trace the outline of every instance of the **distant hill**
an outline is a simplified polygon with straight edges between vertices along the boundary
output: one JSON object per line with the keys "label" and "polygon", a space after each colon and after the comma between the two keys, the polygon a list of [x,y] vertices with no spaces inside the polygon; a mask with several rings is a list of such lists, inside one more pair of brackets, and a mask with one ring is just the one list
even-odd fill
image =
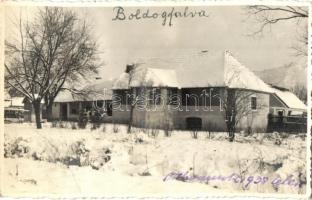
{"label": "distant hill", "polygon": [[253,72],[261,78],[261,79],[267,83],[286,88],[290,89],[295,87],[297,85],[306,86],[307,84],[307,68],[302,66],[293,64],[289,64],[281,67],[268,69],[260,71],[255,71]]}
{"label": "distant hill", "polygon": [[305,103],[307,102],[307,68],[302,66],[293,64],[289,64],[281,67],[268,69],[260,71],[255,71],[253,72],[264,81],[267,83],[277,86],[289,89],[290,90]]}

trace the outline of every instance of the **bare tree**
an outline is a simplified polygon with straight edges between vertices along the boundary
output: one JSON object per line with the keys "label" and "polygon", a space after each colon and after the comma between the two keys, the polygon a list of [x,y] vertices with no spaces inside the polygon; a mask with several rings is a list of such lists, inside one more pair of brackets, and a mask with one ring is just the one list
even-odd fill
{"label": "bare tree", "polygon": [[[146,107],[149,102],[149,100],[153,100],[153,104],[155,104],[158,99],[159,101],[161,100],[161,96],[155,95],[153,88],[153,83],[154,83],[152,79],[146,80],[146,75],[148,71],[148,69],[143,67],[142,68],[138,68],[142,63],[134,63],[136,64],[127,65],[127,68],[125,72],[128,73],[128,91],[129,93],[127,95],[128,99],[127,106],[129,103],[130,107],[130,110],[128,126],[127,132],[131,134],[131,130],[133,123],[133,119],[134,111],[136,107],[143,106],[143,108],[137,108],[140,109],[146,109]],[[151,88],[153,96],[152,99],[146,98]],[[137,84],[132,84],[135,82]],[[155,98],[157,99],[156,101]]]}
{"label": "bare tree", "polygon": [[[233,143],[235,136],[235,132],[237,131],[237,127],[239,123],[243,118],[243,117],[247,117],[248,115],[252,114],[253,110],[251,106],[251,97],[256,94],[255,93],[254,91],[242,89],[237,89],[227,88],[226,91],[226,96],[225,94],[222,100],[222,105],[225,112],[225,120],[229,137],[229,141]],[[253,117],[253,115],[250,116]],[[253,120],[252,118],[251,121]]]}
{"label": "bare tree", "polygon": [[295,56],[299,57],[300,56],[307,57],[308,55],[308,48],[307,50],[308,42],[308,27],[306,26],[300,29],[296,38],[296,41],[292,44],[291,48],[293,51]]}
{"label": "bare tree", "polygon": [[129,96],[130,110],[128,126],[127,133],[131,133],[131,129],[133,124],[133,116],[134,110],[136,106],[137,102],[138,103],[140,96],[138,96],[143,94],[139,94],[137,90],[134,89],[137,89],[133,87],[129,87]]}
{"label": "bare tree", "polygon": [[300,84],[296,84],[295,86],[290,89],[290,91],[294,93],[297,97],[305,103],[307,103],[307,90],[306,86]]}
{"label": "bare tree", "polygon": [[[127,96],[129,100],[130,108],[130,112],[128,126],[127,133],[131,133],[131,129],[133,124],[133,116],[134,110],[137,104],[143,96],[145,91],[144,85],[144,81],[145,80],[141,80],[142,76],[143,78],[144,79],[146,72],[144,72],[144,69],[140,77],[137,77],[136,70],[135,72],[136,68],[141,64],[136,63],[136,64],[127,65],[126,73],[128,73],[128,78],[129,76],[128,83],[128,88],[129,94],[127,94]],[[141,82],[141,87],[134,87],[130,84],[135,81],[139,81],[140,84]]]}
{"label": "bare tree", "polygon": [[248,6],[247,8],[247,12],[249,15],[253,15],[255,16],[257,21],[260,23],[260,27],[254,34],[262,33],[266,27],[277,23],[283,21],[293,20],[297,20],[297,24],[303,18],[307,18],[308,16],[308,8],[287,6],[279,7],[263,5],[255,5],[253,6]]}
{"label": "bare tree", "polygon": [[[225,79],[226,85],[231,86],[225,88],[224,94],[220,96],[221,104],[225,112],[225,120],[230,142],[234,142],[235,134],[237,127],[244,117],[251,117],[249,123],[253,123],[253,119],[254,115],[253,114],[254,110],[256,110],[261,107],[267,106],[261,102],[257,102],[257,91],[252,90],[248,88],[247,83],[244,82],[243,78],[245,77],[241,76],[242,70],[241,68],[233,68],[225,72]],[[255,97],[255,102],[251,102],[253,97]],[[247,121],[245,125],[252,126],[252,124],[248,124]]]}
{"label": "bare tree", "polygon": [[96,57],[97,47],[96,43],[92,40],[89,29],[85,22],[79,20],[74,12],[63,8],[47,7],[40,10],[32,22],[22,22],[22,17],[20,17],[19,26],[19,39],[15,41],[6,41],[6,58],[5,67],[6,71],[5,76],[5,83],[21,93],[32,103],[35,111],[37,128],[41,128],[40,117],[40,102],[44,100],[47,110],[47,116],[51,116],[52,107],[54,100],[57,95],[64,87],[66,82],[76,81],[80,78],[84,78],[91,73],[97,73],[98,66]]}
{"label": "bare tree", "polygon": [[[281,6],[281,7],[276,6],[259,5],[247,6],[247,13],[249,17],[253,17],[258,22],[260,26],[258,30],[254,31],[251,35],[256,35],[263,34],[266,27],[270,28],[272,25],[283,22],[295,22],[298,26],[302,20],[308,18],[308,7]],[[306,26],[300,30],[302,32],[298,34],[297,43],[291,47],[295,52],[295,56],[307,56],[308,34],[308,28]]]}

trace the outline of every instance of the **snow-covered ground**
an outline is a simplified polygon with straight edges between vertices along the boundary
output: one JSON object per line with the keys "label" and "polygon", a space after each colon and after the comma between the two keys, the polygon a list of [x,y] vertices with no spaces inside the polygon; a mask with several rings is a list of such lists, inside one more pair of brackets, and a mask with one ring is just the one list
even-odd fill
{"label": "snow-covered ground", "polygon": [[89,128],[72,130],[70,123],[66,128],[51,128],[51,124],[45,123],[42,130],[36,130],[34,124],[5,124],[5,153],[3,179],[3,195],[16,196],[45,196],[49,195],[64,196],[199,196],[217,193],[280,193],[305,194],[306,162],[306,145],[305,138],[297,135],[291,135],[281,139],[281,145],[276,144],[276,137],[269,137],[273,134],[254,134],[250,136],[237,135],[234,143],[227,142],[226,133],[211,133],[210,139],[207,132],[199,132],[198,139],[191,138],[191,132],[183,131],[173,131],[171,137],[165,137],[162,131],[141,129],[134,129],[133,134],[127,134],[125,125],[102,124],[100,128],[93,130]]}

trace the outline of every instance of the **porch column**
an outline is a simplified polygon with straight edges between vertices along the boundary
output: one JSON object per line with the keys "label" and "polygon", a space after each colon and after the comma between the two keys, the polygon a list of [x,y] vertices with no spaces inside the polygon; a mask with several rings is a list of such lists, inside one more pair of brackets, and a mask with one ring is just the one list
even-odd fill
{"label": "porch column", "polygon": [[68,119],[72,118],[70,116],[70,103],[68,101],[67,106],[67,119]]}
{"label": "porch column", "polygon": [[78,105],[78,115],[82,109],[82,102],[79,102]]}

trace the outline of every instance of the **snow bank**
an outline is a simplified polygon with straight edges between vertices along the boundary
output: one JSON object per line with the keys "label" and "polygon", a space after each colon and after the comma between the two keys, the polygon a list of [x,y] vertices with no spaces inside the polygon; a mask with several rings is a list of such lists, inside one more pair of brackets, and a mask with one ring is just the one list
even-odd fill
{"label": "snow bank", "polygon": [[[6,124],[5,129],[5,144],[11,144],[19,138],[22,147],[28,147],[18,156],[5,159],[4,174],[9,183],[5,185],[4,194],[16,195],[29,194],[35,191],[38,195],[48,193],[55,194],[104,195],[108,196],[135,195],[160,196],[175,192],[179,195],[190,195],[209,194],[213,192],[228,191],[235,192],[288,193],[301,194],[305,193],[305,169],[306,145],[304,137],[290,136],[283,138],[281,145],[274,145],[274,137],[269,137],[265,134],[258,134],[249,136],[237,135],[234,143],[228,142],[226,133],[212,133],[209,140],[207,132],[199,132],[199,139],[193,139],[190,132],[184,131],[173,131],[171,137],[165,137],[163,131],[159,130],[159,134],[152,134],[151,130],[146,129],[134,128],[132,134],[126,134],[127,126],[107,124],[92,132],[89,128],[82,130],[74,130],[67,128],[47,128],[51,126],[47,123],[42,130],[35,129],[33,124]],[[172,179],[163,181],[166,176],[174,172],[186,172],[191,175],[202,176],[228,176],[234,173],[246,178],[242,183],[235,183],[231,181],[223,181],[191,182]],[[85,155],[90,164],[82,165],[73,165],[56,159],[80,154],[81,164]],[[298,187],[286,185],[272,185],[271,180],[279,178],[285,180],[289,175],[302,184]],[[262,176],[271,179],[265,184],[246,184],[250,177]],[[37,152],[41,160],[34,160],[33,153]],[[16,175],[16,166],[18,166],[19,175]],[[110,159],[105,161],[109,154]],[[44,179],[47,173],[49,178]],[[118,126],[118,131],[113,130]]]}

